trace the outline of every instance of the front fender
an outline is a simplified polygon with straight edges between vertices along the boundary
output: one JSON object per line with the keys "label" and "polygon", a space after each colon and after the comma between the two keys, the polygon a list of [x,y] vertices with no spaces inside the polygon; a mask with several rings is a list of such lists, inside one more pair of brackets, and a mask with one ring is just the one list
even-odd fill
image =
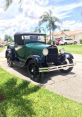
{"label": "front fender", "polygon": [[25,64],[29,64],[27,63],[31,60],[35,60],[33,61],[37,62],[40,66],[41,62],[41,57],[38,55],[31,55],[33,56],[29,56],[27,59]]}
{"label": "front fender", "polygon": [[64,53],[64,55],[63,55],[65,59],[71,59],[69,58],[74,59],[73,55],[69,53]]}
{"label": "front fender", "polygon": [[65,60],[66,59],[74,59],[73,55],[69,53],[64,53],[59,55],[59,59],[61,62]]}
{"label": "front fender", "polygon": [[33,60],[34,60],[38,63],[42,62],[41,61],[41,57],[38,55],[33,55],[31,56]]}

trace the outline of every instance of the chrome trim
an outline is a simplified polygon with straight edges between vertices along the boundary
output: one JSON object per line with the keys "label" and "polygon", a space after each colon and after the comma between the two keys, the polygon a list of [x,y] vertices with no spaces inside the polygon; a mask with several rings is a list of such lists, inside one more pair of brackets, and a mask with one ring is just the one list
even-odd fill
{"label": "chrome trim", "polygon": [[69,67],[69,68],[74,66],[74,63],[72,64],[61,65],[48,67],[39,68],[39,72],[48,72],[58,70],[63,69],[67,67]]}

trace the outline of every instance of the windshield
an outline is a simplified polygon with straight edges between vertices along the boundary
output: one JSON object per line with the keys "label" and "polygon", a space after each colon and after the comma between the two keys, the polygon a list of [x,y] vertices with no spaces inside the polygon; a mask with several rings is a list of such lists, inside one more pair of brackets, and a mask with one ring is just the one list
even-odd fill
{"label": "windshield", "polygon": [[25,44],[31,41],[31,42],[35,42],[40,41],[41,42],[45,42],[46,36],[44,35],[22,35],[22,39],[23,39]]}

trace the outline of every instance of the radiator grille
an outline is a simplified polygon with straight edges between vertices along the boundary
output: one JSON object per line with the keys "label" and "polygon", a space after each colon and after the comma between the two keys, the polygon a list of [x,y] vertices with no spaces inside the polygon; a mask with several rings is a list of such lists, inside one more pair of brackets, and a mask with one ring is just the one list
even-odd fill
{"label": "radiator grille", "polygon": [[47,61],[48,63],[53,62],[55,62],[53,63],[57,62],[58,55],[58,51],[57,47],[49,47],[48,50],[49,52],[47,57]]}

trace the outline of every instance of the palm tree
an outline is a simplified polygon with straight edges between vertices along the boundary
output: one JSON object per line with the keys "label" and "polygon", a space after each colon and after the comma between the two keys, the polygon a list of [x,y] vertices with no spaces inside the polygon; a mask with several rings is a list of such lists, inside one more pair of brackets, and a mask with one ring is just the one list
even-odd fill
{"label": "palm tree", "polygon": [[38,25],[36,28],[35,26],[34,32],[36,32],[41,33],[41,29]]}
{"label": "palm tree", "polygon": [[[10,6],[13,1],[14,0],[5,0],[6,4],[6,5],[5,8],[6,6],[5,10]],[[22,0],[18,0],[19,4]]]}
{"label": "palm tree", "polygon": [[34,32],[38,32],[39,33],[43,32],[46,33],[45,29],[43,28],[45,27],[42,27],[39,25],[35,27]]}
{"label": "palm tree", "polygon": [[6,8],[4,9],[7,9],[10,5],[12,2],[12,0],[5,0],[6,4],[5,6]]}
{"label": "palm tree", "polygon": [[47,25],[47,29],[49,30],[50,34],[50,41],[52,41],[53,35],[54,30],[59,27],[56,25],[56,22],[60,22],[60,21],[57,17],[53,16],[52,15],[51,9],[49,12],[45,12],[40,18],[39,25],[43,25],[41,24],[46,23]]}

